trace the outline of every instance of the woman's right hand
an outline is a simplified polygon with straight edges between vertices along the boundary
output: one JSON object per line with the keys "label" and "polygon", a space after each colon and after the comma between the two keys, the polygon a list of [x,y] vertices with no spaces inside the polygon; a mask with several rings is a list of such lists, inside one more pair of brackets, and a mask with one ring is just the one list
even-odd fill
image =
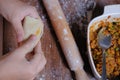
{"label": "woman's right hand", "polygon": [[[22,45],[16,49],[14,51],[7,54],[3,56],[0,60],[0,80],[33,80],[36,76],[44,67],[46,63],[46,60],[42,51],[40,43],[40,41],[37,45],[37,47],[34,43],[36,42],[36,36],[33,36],[31,37]],[[32,49],[34,53],[33,58],[28,61],[26,58],[26,55],[31,52]]]}

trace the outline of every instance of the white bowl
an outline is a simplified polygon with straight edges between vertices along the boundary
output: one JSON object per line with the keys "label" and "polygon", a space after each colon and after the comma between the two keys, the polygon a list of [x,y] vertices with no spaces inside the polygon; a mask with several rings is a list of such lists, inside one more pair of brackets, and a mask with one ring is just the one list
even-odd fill
{"label": "white bowl", "polygon": [[96,30],[98,28],[97,25],[102,19],[103,22],[104,20],[111,21],[116,21],[116,18],[120,18],[120,5],[118,4],[116,5],[111,5],[105,6],[104,11],[104,13],[102,15],[95,18],[89,23],[87,33],[87,37],[88,51],[88,56],[90,65],[94,75],[98,80],[102,78],[101,77],[99,73],[97,72],[92,56],[92,54],[90,46],[90,29],[92,25],[96,25],[97,26],[94,26],[93,30]]}

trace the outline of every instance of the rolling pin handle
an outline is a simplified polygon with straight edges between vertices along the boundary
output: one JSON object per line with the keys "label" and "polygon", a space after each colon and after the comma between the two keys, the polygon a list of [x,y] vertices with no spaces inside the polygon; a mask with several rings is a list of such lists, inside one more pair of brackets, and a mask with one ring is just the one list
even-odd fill
{"label": "rolling pin handle", "polygon": [[74,71],[75,72],[76,80],[90,80],[88,77],[88,76],[84,70],[85,69],[76,69],[78,70]]}

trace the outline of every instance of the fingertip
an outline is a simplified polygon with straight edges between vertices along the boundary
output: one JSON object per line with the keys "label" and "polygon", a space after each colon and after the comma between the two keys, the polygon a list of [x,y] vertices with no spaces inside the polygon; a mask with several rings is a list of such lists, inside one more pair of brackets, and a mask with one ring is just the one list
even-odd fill
{"label": "fingertip", "polygon": [[23,36],[24,38],[23,34],[17,34],[17,40],[18,42],[22,42],[23,40]]}
{"label": "fingertip", "polygon": [[35,53],[41,53],[39,54],[43,53],[41,45],[41,42],[39,40],[35,48]]}
{"label": "fingertip", "polygon": [[30,52],[35,48],[36,44],[37,37],[35,35],[31,35],[27,40],[23,41],[22,40],[22,44],[18,49],[18,51],[22,52],[20,53],[24,55],[25,55]]}
{"label": "fingertip", "polygon": [[44,62],[46,66],[47,60],[44,55]]}
{"label": "fingertip", "polygon": [[42,42],[38,41],[37,47],[41,48],[41,43]]}

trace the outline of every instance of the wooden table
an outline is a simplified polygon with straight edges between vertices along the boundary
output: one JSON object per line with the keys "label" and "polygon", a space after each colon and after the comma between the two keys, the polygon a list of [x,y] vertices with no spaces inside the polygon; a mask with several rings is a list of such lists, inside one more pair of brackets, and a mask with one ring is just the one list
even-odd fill
{"label": "wooden table", "polygon": [[[44,29],[44,33],[41,42],[42,40],[42,48],[46,57],[47,61],[47,64],[42,72],[40,72],[40,75],[34,80],[75,80],[73,71],[71,72],[68,66],[62,51],[58,40],[56,36],[52,26],[48,15],[41,0],[21,0],[28,4],[32,5],[36,7],[45,25]],[[87,36],[86,31],[87,33],[87,26],[90,21],[92,18],[101,14],[102,14],[103,10],[103,8],[105,5],[112,4],[120,3],[120,1],[118,0],[96,0],[96,7],[94,8],[95,1],[93,0],[89,0],[86,2],[83,0],[59,0],[62,7],[64,13],[68,22],[69,23],[74,36],[84,61],[85,65],[84,69],[90,74],[92,75],[88,60],[86,55],[87,51],[86,36]],[[8,22],[4,20],[0,17],[0,53],[6,53],[13,50],[17,47],[15,31],[13,30],[11,26]],[[3,39],[2,38],[2,33],[4,37]],[[2,40],[3,40],[3,47],[2,46]],[[4,29],[1,28],[4,27]],[[1,23],[4,22],[3,24]],[[2,51],[2,47],[3,49]]]}
{"label": "wooden table", "polygon": [[3,46],[2,48],[3,43],[2,45],[3,39],[3,19],[0,15],[0,56],[2,56]]}

